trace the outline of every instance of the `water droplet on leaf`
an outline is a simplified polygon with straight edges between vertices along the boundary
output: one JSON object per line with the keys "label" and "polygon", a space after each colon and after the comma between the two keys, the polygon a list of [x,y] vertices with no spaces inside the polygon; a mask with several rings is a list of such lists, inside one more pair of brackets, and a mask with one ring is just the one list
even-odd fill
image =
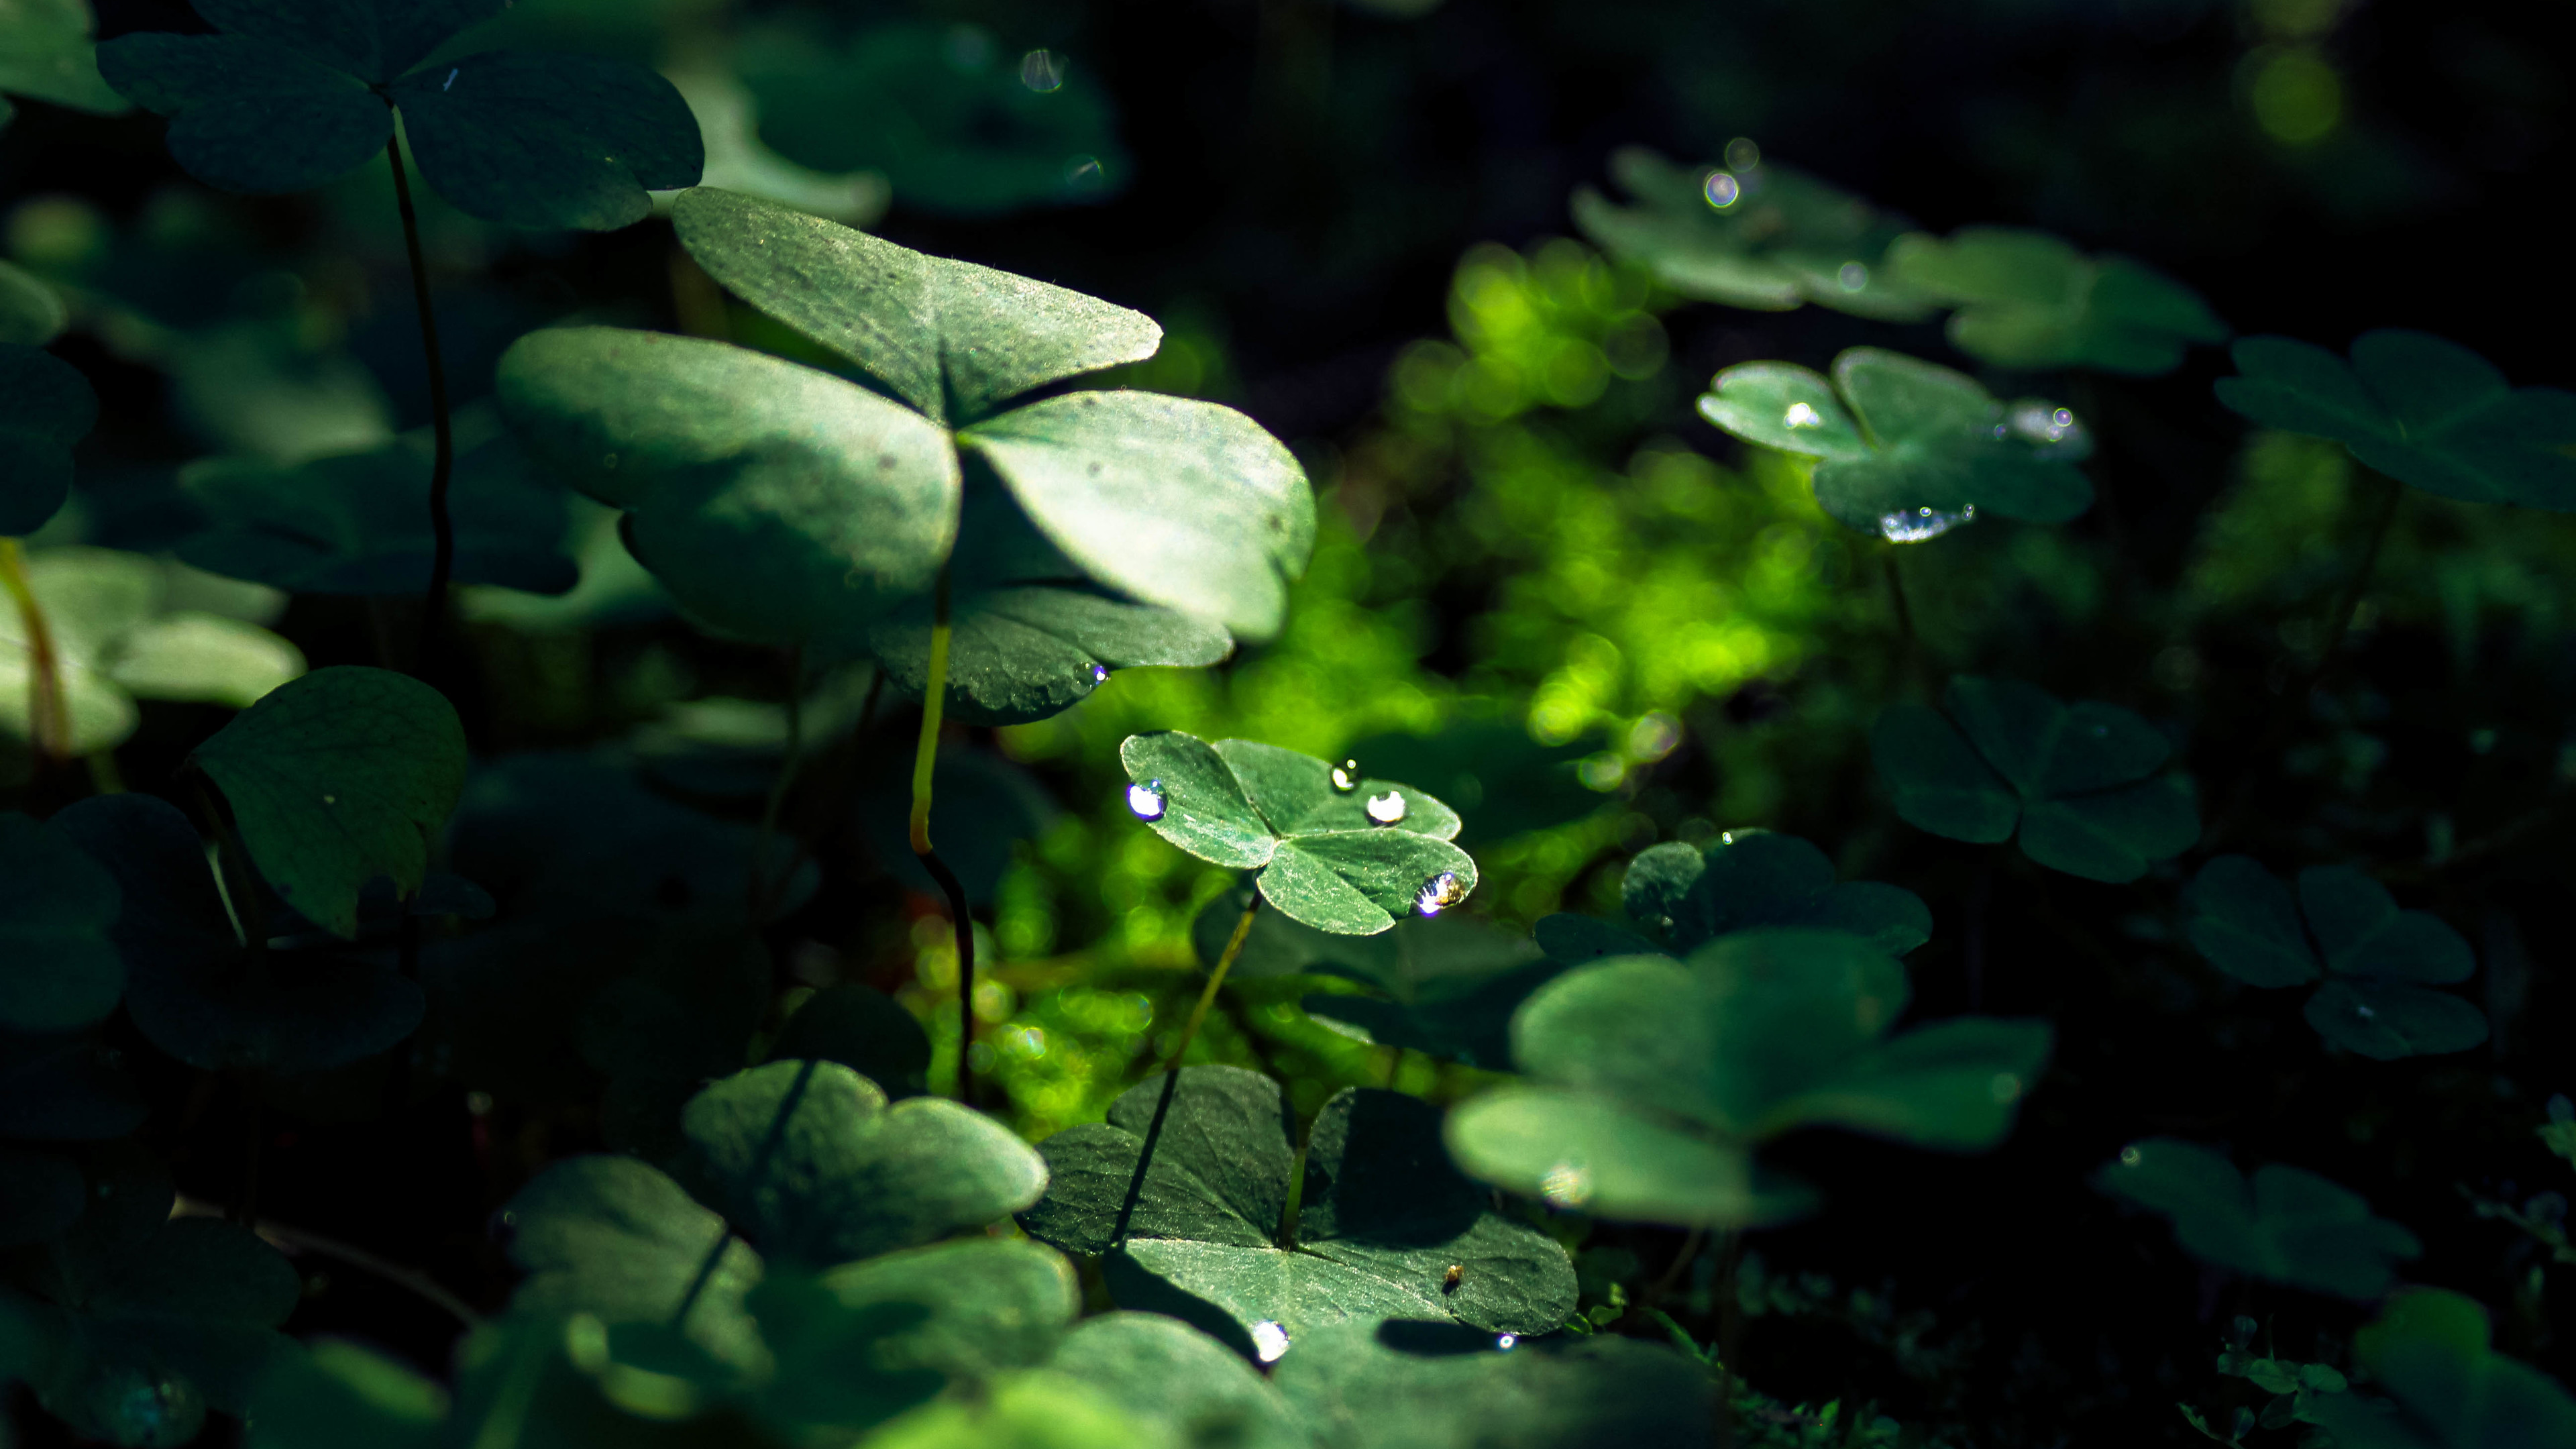
{"label": "water droplet on leaf", "polygon": [[1383,826],[1390,826],[1401,822],[1406,816],[1408,807],[1404,796],[1399,791],[1390,791],[1384,794],[1370,797],[1365,804],[1366,812],[1373,823]]}
{"label": "water droplet on leaf", "polygon": [[1848,292],[1856,292],[1864,289],[1868,282],[1868,268],[1860,262],[1852,261],[1844,264],[1838,271],[1837,280],[1842,289]]}
{"label": "water droplet on leaf", "polygon": [[1496,1347],[1498,1351],[1508,1352],[1517,1346],[1518,1336],[1512,1333],[1501,1333],[1496,1340]]}
{"label": "water droplet on leaf", "polygon": [[1106,682],[1110,677],[1111,671],[1104,665],[1096,663],[1092,666],[1091,673],[1092,682],[1096,686]]}
{"label": "water droplet on leaf", "polygon": [[1466,899],[1468,889],[1454,872],[1442,872],[1428,880],[1418,893],[1415,902],[1415,909],[1421,916],[1430,917]]}
{"label": "water droplet on leaf", "polygon": [[1783,416],[1784,425],[1791,428],[1817,427],[1822,424],[1822,417],[1810,404],[1803,402],[1792,403]]}
{"label": "water droplet on leaf", "polygon": [[1559,1162],[1543,1175],[1541,1182],[1541,1194],[1553,1205],[1563,1208],[1579,1207],[1592,1196],[1593,1186],[1588,1168],[1573,1162]]}
{"label": "water droplet on leaf", "polygon": [[1709,205],[1720,210],[1729,208],[1740,199],[1742,188],[1736,177],[1723,170],[1714,170],[1704,179],[1703,194]]}
{"label": "water droplet on leaf", "polygon": [[1355,758],[1351,758],[1332,768],[1330,775],[1331,784],[1337,792],[1347,794],[1357,790],[1362,778],[1359,765]]}
{"label": "water droplet on leaf", "polygon": [[1957,527],[1975,521],[1976,507],[1970,504],[1955,512],[1938,510],[1928,507],[1894,511],[1881,515],[1879,525],[1882,536],[1892,543],[1915,543],[1937,538]]}
{"label": "water droplet on leaf", "polygon": [[1143,784],[1130,785],[1127,794],[1129,809],[1141,820],[1151,822],[1161,819],[1166,809],[1166,800],[1160,779]]}
{"label": "water droplet on leaf", "polygon": [[1259,1361],[1266,1364],[1275,1362],[1287,1352],[1290,1346],[1289,1335],[1278,1322],[1265,1320],[1253,1323],[1250,1327],[1250,1334]]}

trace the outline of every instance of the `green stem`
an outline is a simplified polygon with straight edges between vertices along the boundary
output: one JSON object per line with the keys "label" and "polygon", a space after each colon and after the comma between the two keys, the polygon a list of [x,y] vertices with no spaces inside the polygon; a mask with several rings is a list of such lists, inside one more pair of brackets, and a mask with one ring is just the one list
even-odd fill
{"label": "green stem", "polygon": [[[1241,952],[1261,902],[1257,889],[1251,896],[1165,1067],[1163,1086],[1141,1148],[1136,1167],[1110,1236],[1113,1247],[1124,1239],[1131,1218],[1140,1198],[1153,1155],[1177,1091],[1182,1059],[1234,961]],[[1291,1177],[1289,1222],[1293,1223],[1297,1181]],[[1302,1176],[1302,1152],[1298,1172]]]}
{"label": "green stem", "polygon": [[51,762],[69,758],[70,733],[67,705],[63,692],[60,657],[53,644],[48,621],[26,571],[24,554],[17,538],[0,536],[0,588],[9,594],[19,613],[29,658],[29,713],[31,734],[38,758]]}
{"label": "green stem", "polygon": [[199,807],[217,841],[218,882],[232,911],[247,954],[248,975],[253,982],[265,985],[266,974],[265,951],[269,932],[260,882],[220,803],[216,800],[201,776],[191,780]]}
{"label": "green stem", "polygon": [[945,700],[951,641],[951,590],[949,573],[943,565],[936,584],[929,667],[913,774],[909,834],[910,847],[945,896],[953,922],[958,969],[959,1025],[956,1072],[957,1101],[973,1106],[971,1049],[974,1039],[974,951],[971,910],[961,882],[933,850],[930,834],[934,771]]}
{"label": "green stem", "polygon": [[454,454],[451,412],[419,226],[411,197],[399,135],[389,136],[386,151],[403,229],[427,367],[433,418],[434,458],[428,502],[434,542],[432,569],[426,593],[419,663],[433,669],[443,642],[447,597],[454,561],[454,534],[447,504]]}
{"label": "green stem", "polygon": [[784,803],[800,761],[802,741],[801,701],[805,685],[804,654],[801,645],[790,651],[791,686],[786,701],[786,736],[783,757],[766,799],[749,865],[746,898],[749,923],[756,928],[772,902],[773,892],[765,867],[768,852],[777,835],[777,828]]}
{"label": "green stem", "polygon": [[[419,1270],[407,1268],[352,1244],[271,1220],[259,1220],[252,1224],[253,1230],[262,1238],[283,1249],[309,1253],[343,1262],[408,1290],[471,1328],[480,1326],[483,1318],[468,1304]],[[182,1196],[175,1200],[174,1217],[224,1216],[220,1210],[207,1203]]]}

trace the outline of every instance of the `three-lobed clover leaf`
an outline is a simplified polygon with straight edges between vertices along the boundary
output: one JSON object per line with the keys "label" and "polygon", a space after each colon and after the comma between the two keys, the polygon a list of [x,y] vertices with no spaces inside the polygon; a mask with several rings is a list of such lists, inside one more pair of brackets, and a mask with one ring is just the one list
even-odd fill
{"label": "three-lobed clover leaf", "polygon": [[2075,465],[2091,453],[2090,434],[2069,410],[2028,398],[2005,405],[1967,375],[1882,348],[1846,349],[1833,362],[1831,378],[1794,364],[1753,361],[1719,372],[1697,407],[1712,424],[1745,441],[1815,459],[1812,481],[1819,506],[1848,527],[1903,543],[1931,539],[1984,513],[2028,522],[2059,523],[2081,515],[2092,503],[2092,486]]}
{"label": "three-lobed clover leaf", "polygon": [[2576,1442],[2576,1395],[2535,1367],[2492,1350],[2492,1324],[2485,1308],[2471,1297],[2438,1288],[2405,1287],[2392,1294],[2377,1319],[2354,1334],[2355,1357],[2388,1401],[2356,1394],[2335,1395],[2314,1404],[2314,1420],[2345,1449],[2529,1449]]}
{"label": "three-lobed clover leaf", "polygon": [[1213,1338],[1171,1318],[1151,1313],[1112,1311],[1087,1318],[1066,1335],[1047,1364],[1074,1377],[1131,1416],[1169,1430],[1176,1444],[1201,1449],[1312,1449],[1312,1443],[1276,1387],[1240,1355]]}
{"label": "three-lobed clover leaf", "polygon": [[1955,310],[1947,321],[1947,336],[1962,352],[2000,368],[2035,370],[2081,367],[2145,377],[2173,371],[2190,344],[2214,345],[2228,340],[2230,330],[2195,291],[2131,259],[2114,255],[2090,257],[2050,232],[1980,225],[1961,229],[1945,239],[1916,232],[1891,245],[1885,266],[1903,284]]}
{"label": "three-lobed clover leaf", "polygon": [[108,932],[118,913],[120,894],[116,879],[94,862],[62,831],[14,811],[0,813],[0,958],[9,964],[0,974],[0,1028],[37,1035],[72,1030],[104,1018],[115,1008],[125,986],[125,970]]}
{"label": "three-lobed clover leaf", "polygon": [[229,799],[251,861],[285,901],[317,924],[349,940],[357,935],[359,893],[375,877],[390,877],[398,895],[408,897],[423,885],[432,842],[456,805],[467,773],[466,744],[455,710],[434,688],[392,671],[358,666],[337,666],[308,674],[268,694],[202,744],[189,757]]}
{"label": "three-lobed clover leaf", "polygon": [[[66,547],[30,552],[25,560],[28,585],[44,613],[54,651],[54,671],[72,755],[114,749],[141,725],[138,698],[245,707],[306,671],[304,658],[294,645],[240,613],[263,614],[261,607],[235,607],[235,613],[169,606],[176,600],[203,593],[203,579],[142,555],[98,548]],[[34,663],[18,609],[0,609],[0,737],[32,741],[37,731],[29,711]]]}
{"label": "three-lobed clover leaf", "polygon": [[2175,1138],[2152,1138],[2133,1143],[2096,1173],[2097,1186],[2173,1220],[2177,1239],[2185,1251],[2207,1263],[2291,1286],[2363,1301],[2379,1298],[2394,1282],[2393,1262],[2417,1258],[2422,1249],[2413,1234],[2397,1223],[2372,1216],[2365,1199],[2316,1174],[2279,1163],[2260,1167],[2248,1179],[2221,1152]]}
{"label": "three-lobed clover leaf", "polygon": [[266,949],[257,961],[235,927],[199,836],[179,809],[153,796],[129,793],[88,798],[59,811],[49,825],[114,879],[120,901],[107,935],[124,964],[126,1012],[143,1037],[182,1062],[206,1070],[247,1069],[273,1074],[316,1072],[353,1062],[392,1047],[421,1024],[424,993],[386,962],[372,962],[320,951]]}
{"label": "three-lobed clover leaf", "polygon": [[2357,461],[2402,483],[2451,499],[2518,504],[2560,512],[2576,510],[2576,393],[2549,387],[2512,388],[2492,362],[2455,342],[2412,330],[2381,328],[2355,339],[2348,361],[2315,344],[2274,336],[2242,338],[2231,351],[2240,374],[2214,384],[2221,403],[2263,426],[2342,442]]}
{"label": "three-lobed clover leaf", "polygon": [[1808,302],[1882,321],[1913,321],[1931,315],[1934,301],[1892,273],[1884,261],[1889,244],[1908,231],[1908,224],[1817,178],[1776,162],[1731,169],[1679,167],[1648,150],[1631,147],[1612,154],[1611,172],[1636,201],[1624,209],[1586,185],[1572,197],[1572,215],[1583,232],[1611,254],[1644,265],[1663,283],[1686,297],[1757,310],[1792,310]]}
{"label": "three-lobed clover leaf", "polygon": [[1666,1346],[1611,1334],[1518,1341],[1432,1321],[1335,1324],[1292,1344],[1271,1379],[1321,1449],[1589,1449],[1606,1445],[1679,1446],[1706,1443],[1714,1415],[1713,1384],[1704,1366]]}
{"label": "three-lobed clover leaf", "polygon": [[2251,858],[2228,854],[2209,860],[2189,887],[2187,931],[2195,947],[2218,969],[2255,987],[2288,987],[2326,978],[2304,1008],[2308,1020],[2328,1043],[2381,1060],[2465,1050],[2486,1040],[2489,1024],[2474,1004],[2424,986],[2465,981],[2476,969],[2470,946],[2452,927],[2426,911],[2401,910],[2385,887],[2350,866],[2310,867],[2299,872],[2296,893]]}
{"label": "three-lobed clover leaf", "polygon": [[[283,466],[239,459],[206,460],[182,470],[180,487],[208,516],[205,527],[178,542],[175,551],[183,561],[208,572],[301,593],[377,596],[419,593],[431,573],[434,543],[428,500],[432,461],[427,439],[415,434],[378,448]],[[559,545],[566,523],[563,494],[538,482],[516,447],[502,440],[468,451],[456,461],[447,503],[454,543],[453,580],[462,585],[494,585],[538,594],[561,595],[576,585],[578,571]]]}
{"label": "three-lobed clover leaf", "polygon": [[1378,1089],[1347,1088],[1325,1104],[1311,1129],[1293,1222],[1287,1211],[1299,1162],[1292,1116],[1277,1081],[1237,1067],[1184,1067],[1140,1185],[1136,1171],[1167,1080],[1160,1075],[1121,1094],[1103,1122],[1070,1128],[1039,1144],[1050,1174],[1045,1197],[1019,1217],[1029,1235],[1073,1253],[1101,1255],[1112,1293],[1123,1305],[1174,1314],[1267,1363],[1308,1329],[1351,1320],[1418,1319],[1463,1323],[1487,1332],[1542,1333],[1559,1327],[1576,1302],[1573,1271],[1563,1249],[1538,1229],[1494,1212],[1484,1193],[1449,1166],[1441,1150],[1438,1110],[1417,1098]]}
{"label": "three-lobed clover leaf", "polygon": [[0,537],[35,533],[68,499],[73,468],[71,450],[96,422],[98,404],[95,392],[79,370],[35,346],[0,341]]}
{"label": "three-lobed clover leaf", "polygon": [[2199,837],[2195,796],[2186,777],[2156,774],[2172,752],[2167,738],[2134,712],[2094,700],[2068,705],[2028,683],[1959,675],[1947,682],[1942,711],[1915,704],[1894,704],[1881,715],[1872,732],[1872,756],[1902,818],[1928,832],[1964,842],[1993,843],[2017,837],[2024,854],[2041,866],[2113,884],[2138,879],[2152,863],[2179,855]]}
{"label": "three-lobed clover leaf", "polygon": [[0,12],[0,127],[7,127],[15,111],[6,96],[14,94],[97,114],[117,114],[129,108],[127,102],[100,76],[92,34],[95,25],[88,0],[15,0]]}
{"label": "three-lobed clover leaf", "polygon": [[[1932,921],[1929,909],[1912,891],[1878,882],[1839,882],[1826,854],[1803,838],[1762,830],[1726,831],[1704,848],[1671,841],[1648,848],[1631,861],[1622,882],[1622,911],[1666,950],[1683,955],[1716,937],[1758,927],[1793,926],[1842,930],[1857,936],[1889,955],[1902,956],[1930,938]],[[1539,922],[1539,940],[1557,959],[1572,962],[1613,954],[1634,954],[1638,948],[1600,949],[1618,943],[1615,935],[1595,942],[1577,939],[1579,917],[1551,917]]]}
{"label": "three-lobed clover leaf", "polygon": [[1926,1147],[1978,1151],[1999,1142],[2047,1057],[2052,1033],[2045,1022],[1962,1016],[1886,1039],[1910,992],[1903,966],[1881,949],[1846,931],[1775,926],[1720,936],[1681,961],[1662,956],[1620,956],[1577,967],[1537,990],[1511,1023],[1514,1055],[1527,1080],[1462,1103],[1450,1116],[1446,1138],[1459,1165],[1476,1178],[1605,1217],[1698,1226],[1742,1227],[1786,1220],[1808,1210],[1812,1193],[1757,1166],[1753,1146],[1801,1126],[1836,1125]]}
{"label": "three-lobed clover leaf", "polygon": [[1474,860],[1449,842],[1461,825],[1453,810],[1412,787],[1371,779],[1335,781],[1334,767],[1310,756],[1242,739],[1213,744],[1170,731],[1132,736],[1120,745],[1132,809],[1168,842],[1209,863],[1258,873],[1254,882],[1263,899],[1299,923],[1337,934],[1373,936],[1407,915],[1433,915],[1465,899],[1478,881]]}
{"label": "three-lobed clover leaf", "polygon": [[188,173],[222,190],[262,195],[313,189],[367,162],[391,143],[397,110],[421,176],[440,195],[468,214],[507,225],[612,230],[643,219],[652,211],[647,192],[693,185],[705,156],[696,121],[677,91],[658,74],[621,62],[580,55],[490,52],[424,65],[453,36],[502,12],[507,0],[342,0],[321,11],[256,0],[206,0],[197,8],[220,34],[129,33],[98,48],[100,71],[117,91],[171,121],[166,143]]}

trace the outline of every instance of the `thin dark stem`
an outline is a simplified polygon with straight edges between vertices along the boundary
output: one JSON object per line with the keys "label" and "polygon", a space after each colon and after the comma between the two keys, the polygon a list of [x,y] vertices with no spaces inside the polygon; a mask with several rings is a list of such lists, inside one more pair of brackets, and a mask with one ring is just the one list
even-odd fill
{"label": "thin dark stem", "polygon": [[[756,1183],[762,1179],[769,1161],[783,1140],[789,1123],[813,1079],[818,1063],[810,1059],[801,1062],[797,1074],[781,1101],[742,1179]],[[673,1330],[683,1326],[692,1307],[718,1270],[734,1235],[729,1225],[716,1237],[669,1322]]]}
{"label": "thin dark stem", "polygon": [[975,1025],[973,1006],[975,957],[971,915],[963,885],[935,851],[923,854],[919,860],[941,889],[952,917],[960,983],[959,994],[960,1031],[956,1077],[958,1101],[969,1106],[974,1105],[971,1054]]}
{"label": "thin dark stem", "polygon": [[[1139,1158],[1110,1235],[1113,1246],[1122,1241],[1141,1195],[1160,1135],[1177,1092],[1182,1059],[1235,959],[1240,954],[1262,899],[1256,889],[1251,896],[1175,1048],[1167,1060],[1162,1089],[1140,1150]],[[1296,1180],[1291,1179],[1291,1214],[1297,1187]],[[1283,1238],[1289,1230],[1289,1224],[1283,1224]]]}
{"label": "thin dark stem", "polygon": [[1660,1300],[1677,1284],[1683,1273],[1697,1257],[1704,1241],[1705,1229],[1694,1225],[1687,1233],[1683,1242],[1665,1271],[1652,1286],[1646,1297],[1647,1302],[1652,1303]]}
{"label": "thin dark stem", "polygon": [[[407,1268],[354,1245],[272,1220],[257,1220],[251,1226],[258,1235],[282,1249],[316,1254],[343,1262],[406,1289],[455,1318],[468,1328],[478,1327],[483,1319],[471,1306],[419,1270]],[[224,1214],[210,1205],[181,1196],[173,1207],[175,1216],[215,1216]]]}
{"label": "thin dark stem", "polygon": [[259,878],[223,810],[201,776],[192,780],[195,798],[217,842],[220,880],[233,910],[247,955],[248,973],[256,982],[265,982],[265,951],[269,932]]}
{"label": "thin dark stem", "polygon": [[1893,612],[1899,633],[1898,672],[1902,689],[1919,667],[1921,645],[1909,599],[1903,583],[1899,561],[1899,545],[1891,543],[1884,550],[1882,559]]}
{"label": "thin dark stem", "polygon": [[398,136],[388,137],[387,154],[403,228],[426,362],[433,417],[434,457],[429,499],[434,545],[431,576],[425,594],[418,672],[435,668],[443,644],[448,590],[454,564],[454,534],[447,504],[454,452],[450,406],[421,238]]}

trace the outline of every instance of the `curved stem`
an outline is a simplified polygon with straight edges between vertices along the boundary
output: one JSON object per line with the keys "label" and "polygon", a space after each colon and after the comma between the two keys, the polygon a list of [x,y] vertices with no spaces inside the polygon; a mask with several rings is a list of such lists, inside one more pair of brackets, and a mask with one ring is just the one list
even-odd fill
{"label": "curved stem", "polygon": [[[1163,1086],[1141,1148],[1138,1161],[1110,1237],[1113,1247],[1123,1240],[1141,1194],[1156,1146],[1176,1094],[1182,1060],[1227,973],[1244,946],[1262,898],[1254,890],[1166,1066]],[[1289,1219],[1282,1226],[1283,1235],[1293,1226],[1294,1202],[1303,1163],[1301,1150],[1298,1175],[1291,1177]]]}
{"label": "curved stem", "polygon": [[973,1106],[971,1050],[974,1038],[974,954],[971,911],[961,882],[933,850],[929,829],[937,748],[944,708],[951,640],[951,591],[948,570],[943,566],[936,585],[929,667],[913,774],[909,834],[911,848],[946,897],[953,923],[958,964],[959,1032],[956,1073],[957,1101]]}
{"label": "curved stem", "polygon": [[[408,1290],[452,1316],[468,1328],[479,1326],[483,1318],[466,1303],[420,1270],[409,1269],[356,1246],[323,1235],[262,1218],[252,1224],[253,1231],[279,1249],[311,1253],[343,1262]],[[175,1201],[173,1216],[223,1216],[220,1208],[183,1196]]]}
{"label": "curved stem", "polygon": [[424,600],[425,610],[418,659],[421,668],[434,668],[444,639],[446,601],[454,563],[454,534],[447,503],[454,456],[452,423],[439,337],[433,311],[419,226],[412,200],[399,135],[389,137],[386,150],[404,233],[426,362],[433,418],[434,455],[429,504],[434,543],[432,569]]}
{"label": "curved stem", "polygon": [[10,595],[19,613],[29,657],[29,715],[32,740],[41,759],[59,761],[69,757],[70,735],[67,704],[63,691],[60,656],[53,644],[49,624],[26,571],[24,554],[17,538],[0,536],[0,587]]}

